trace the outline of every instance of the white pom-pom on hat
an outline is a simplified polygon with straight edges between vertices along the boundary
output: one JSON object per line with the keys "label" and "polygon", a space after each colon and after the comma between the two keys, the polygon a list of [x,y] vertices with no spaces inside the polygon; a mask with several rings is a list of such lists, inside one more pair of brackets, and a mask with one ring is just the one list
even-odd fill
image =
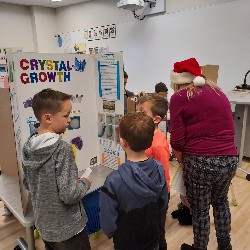
{"label": "white pom-pom on hat", "polygon": [[205,85],[205,81],[206,82],[204,78],[200,76],[196,76],[198,77],[195,77],[193,81],[195,87],[196,86],[201,86]]}

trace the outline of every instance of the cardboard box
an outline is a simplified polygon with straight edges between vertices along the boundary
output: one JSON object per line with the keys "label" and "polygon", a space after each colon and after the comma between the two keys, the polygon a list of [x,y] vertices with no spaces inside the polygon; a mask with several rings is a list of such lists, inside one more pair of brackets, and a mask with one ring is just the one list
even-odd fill
{"label": "cardboard box", "polygon": [[12,117],[10,97],[9,89],[0,88],[0,166],[2,173],[3,173],[10,176],[18,176],[18,172],[16,152],[14,133],[13,122]]}
{"label": "cardboard box", "polygon": [[211,80],[213,82],[217,84],[218,76],[219,65],[203,65],[205,66],[201,66],[202,72],[202,73],[206,78],[207,80]]}
{"label": "cardboard box", "polygon": [[137,99],[136,97],[128,97],[127,100],[127,113],[135,112],[136,111],[136,107]]}

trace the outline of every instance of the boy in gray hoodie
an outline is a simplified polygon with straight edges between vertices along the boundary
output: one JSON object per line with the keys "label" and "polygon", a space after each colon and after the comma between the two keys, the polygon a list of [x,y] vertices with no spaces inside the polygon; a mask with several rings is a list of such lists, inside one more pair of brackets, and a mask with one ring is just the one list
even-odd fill
{"label": "boy in gray hoodie", "polygon": [[91,184],[91,178],[86,178],[78,179],[78,170],[74,158],[73,151],[71,145],[64,141],[59,135],[66,130],[70,122],[70,113],[72,108],[70,95],[50,89],[45,89],[35,95],[32,102],[32,107],[35,115],[40,124],[39,132],[29,137],[23,148],[23,159],[24,185],[30,192],[34,213],[35,225],[39,232],[45,243],[46,250],[85,250],[91,249],[85,228],[87,217],[82,205],[82,199]]}
{"label": "boy in gray hoodie", "polygon": [[120,134],[120,144],[125,151],[127,156],[127,161],[118,167],[118,170],[112,172],[107,178],[101,190],[100,197],[100,217],[101,227],[104,232],[109,238],[113,237],[114,247],[117,250],[157,250],[159,246],[159,224],[158,216],[160,209],[166,205],[168,201],[168,189],[166,183],[164,170],[162,164],[152,158],[146,157],[145,150],[150,147],[152,142],[155,128],[152,118],[141,112],[137,113],[129,113],[122,118],[119,126]]}

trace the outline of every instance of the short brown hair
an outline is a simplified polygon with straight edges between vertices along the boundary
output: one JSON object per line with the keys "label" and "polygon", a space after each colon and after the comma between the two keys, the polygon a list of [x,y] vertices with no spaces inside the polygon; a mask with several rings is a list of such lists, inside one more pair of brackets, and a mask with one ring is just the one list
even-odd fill
{"label": "short brown hair", "polygon": [[36,117],[38,121],[40,121],[42,116],[45,112],[49,112],[53,114],[55,114],[60,111],[64,102],[71,99],[72,96],[68,94],[50,89],[51,88],[47,88],[34,95],[32,102],[32,106],[35,116]]}
{"label": "short brown hair", "polygon": [[155,91],[156,93],[163,92],[168,92],[168,89],[166,85],[164,84],[166,83],[160,82],[156,84],[155,87]]}
{"label": "short brown hair", "polygon": [[155,116],[159,116],[163,119],[166,116],[168,108],[168,102],[165,97],[158,96],[155,94],[151,95],[147,95],[143,96],[138,99],[138,103],[136,104],[142,104],[146,102],[148,102],[152,104],[151,110],[153,115]]}
{"label": "short brown hair", "polygon": [[120,137],[124,139],[128,144],[128,145],[132,151],[139,152],[145,150],[151,146],[154,134],[155,126],[153,121],[152,118],[141,112],[132,112],[134,113],[129,113],[122,117],[119,127]]}

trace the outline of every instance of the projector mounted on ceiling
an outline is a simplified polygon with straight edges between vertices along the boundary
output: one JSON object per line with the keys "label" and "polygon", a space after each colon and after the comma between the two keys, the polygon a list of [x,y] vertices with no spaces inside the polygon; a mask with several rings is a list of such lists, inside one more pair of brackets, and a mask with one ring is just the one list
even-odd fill
{"label": "projector mounted on ceiling", "polygon": [[[166,12],[165,0],[121,0],[117,3],[117,7],[120,8],[128,10],[133,12],[135,18],[142,20],[146,17],[144,16],[151,16],[157,14],[161,14]],[[140,13],[136,12],[138,9]]]}
{"label": "projector mounted on ceiling", "polygon": [[134,11],[144,8],[144,0],[121,0],[117,3],[117,7],[119,8],[126,9],[132,11]]}

